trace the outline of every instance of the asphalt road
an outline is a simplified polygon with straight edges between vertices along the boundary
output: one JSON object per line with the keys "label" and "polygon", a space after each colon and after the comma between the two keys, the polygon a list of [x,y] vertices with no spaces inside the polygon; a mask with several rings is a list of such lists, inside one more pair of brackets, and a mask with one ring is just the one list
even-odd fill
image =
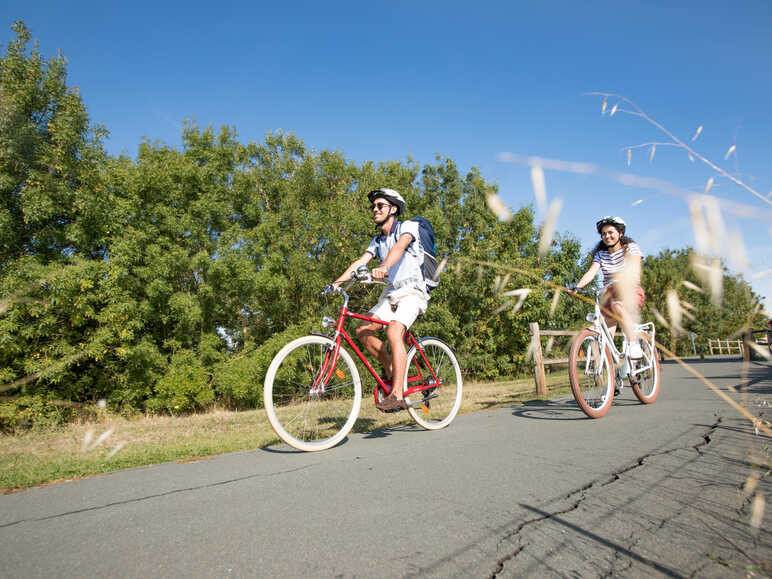
{"label": "asphalt road", "polygon": [[[662,393],[654,405],[642,406],[628,387],[603,420],[587,420],[569,397],[459,416],[449,428],[433,433],[406,426],[352,437],[338,447],[321,453],[299,453],[285,446],[226,455],[195,463],[156,465],[0,496],[0,577],[392,577],[651,576],[744,577],[772,563],[769,507],[758,530],[749,525],[752,507],[741,491],[756,462],[770,459],[769,440],[694,377],[673,363],[664,363]],[[769,421],[772,402],[772,367],[752,362],[747,371],[745,404]],[[742,365],[737,361],[696,361],[692,366],[722,388],[741,384]],[[762,471],[757,490],[772,497],[768,468]]]}

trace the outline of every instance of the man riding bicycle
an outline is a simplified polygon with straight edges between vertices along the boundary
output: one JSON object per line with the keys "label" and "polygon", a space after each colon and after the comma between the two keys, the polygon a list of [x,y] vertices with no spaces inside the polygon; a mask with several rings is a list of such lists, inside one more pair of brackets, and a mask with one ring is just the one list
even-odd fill
{"label": "man riding bicycle", "polygon": [[387,412],[406,408],[401,385],[405,382],[407,355],[404,339],[407,331],[420,314],[426,311],[429,297],[421,268],[422,260],[420,252],[407,250],[419,237],[418,224],[412,221],[400,222],[397,218],[405,212],[406,204],[401,195],[393,189],[381,188],[368,193],[374,223],[380,231],[373,239],[361,257],[354,261],[332,285],[336,288],[351,278],[351,273],[370,262],[371,258],[378,257],[381,264],[371,271],[372,278],[380,280],[388,278],[388,284],[381,294],[377,303],[369,312],[369,316],[389,322],[386,333],[391,352],[391,356],[382,341],[374,335],[381,326],[377,323],[361,321],[356,330],[356,334],[371,354],[377,357],[384,370],[386,380],[391,380],[394,386],[390,395],[378,404],[379,409]]}

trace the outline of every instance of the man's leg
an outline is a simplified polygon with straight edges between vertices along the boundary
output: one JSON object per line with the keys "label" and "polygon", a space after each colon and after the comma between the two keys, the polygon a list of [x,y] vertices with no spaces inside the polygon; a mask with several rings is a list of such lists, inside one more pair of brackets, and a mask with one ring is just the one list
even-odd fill
{"label": "man's leg", "polygon": [[393,386],[391,394],[378,407],[382,410],[388,411],[406,407],[404,402],[402,389],[406,380],[407,364],[407,356],[406,347],[404,342],[407,330],[426,307],[426,300],[423,296],[403,295],[399,300],[395,310],[388,313],[394,313],[394,317],[389,319],[389,325],[387,329],[387,337],[391,351]]}
{"label": "man's leg", "polygon": [[386,377],[390,379],[393,375],[392,366],[392,359],[382,341],[376,336],[376,332],[383,328],[382,325],[372,322],[361,321],[356,328],[355,332],[358,338],[363,344],[368,352],[372,355],[377,357],[384,370]]}
{"label": "man's leg", "polygon": [[403,399],[402,386],[405,380],[407,360],[407,354],[404,340],[407,329],[405,325],[395,320],[390,322],[387,331],[387,336],[392,354],[392,359],[393,381],[392,379],[393,388],[392,392],[397,399]]}

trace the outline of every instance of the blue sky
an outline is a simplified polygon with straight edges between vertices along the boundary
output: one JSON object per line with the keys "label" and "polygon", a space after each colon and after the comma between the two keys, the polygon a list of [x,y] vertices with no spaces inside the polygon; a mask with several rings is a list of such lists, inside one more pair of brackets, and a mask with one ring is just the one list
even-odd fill
{"label": "blue sky", "polygon": [[[452,158],[463,170],[476,166],[512,208],[535,202],[527,165],[502,161],[502,152],[592,164],[603,171],[593,175],[545,170],[548,199],[563,199],[557,230],[576,234],[588,250],[596,239],[593,224],[600,215],[617,214],[628,220],[629,232],[647,254],[696,244],[685,194],[701,191],[714,172],[703,164],[690,162],[685,152],[659,146],[652,163],[647,149],[635,149],[628,168],[626,147],[665,139],[643,120],[620,113],[601,115],[601,98],[585,95],[592,91],[616,92],[634,101],[678,137],[688,141],[700,124],[705,128],[693,147],[766,197],[772,190],[770,159],[772,127],[772,2],[761,1],[433,2],[144,2],[121,3],[6,0],[0,8],[0,41],[7,45],[13,20],[25,20],[46,56],[60,49],[68,59],[69,83],[79,86],[93,121],[104,124],[112,134],[106,142],[109,152],[134,154],[143,137],[178,146],[183,119],[192,118],[201,126],[234,125],[242,141],[261,140],[269,130],[292,131],[314,149],[338,149],[354,162],[412,158],[425,164],[439,154]],[[762,296],[772,297],[772,265],[772,206],[718,176],[710,193],[735,204],[722,212],[727,230],[741,233],[749,264],[735,266]],[[680,193],[621,184],[613,178],[614,171],[667,181]],[[725,153],[734,143],[736,152],[725,160]]]}

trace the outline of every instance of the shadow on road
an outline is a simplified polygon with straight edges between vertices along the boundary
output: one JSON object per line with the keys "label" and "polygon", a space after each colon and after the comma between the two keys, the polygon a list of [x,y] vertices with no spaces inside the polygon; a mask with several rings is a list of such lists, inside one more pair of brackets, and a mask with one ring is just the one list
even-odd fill
{"label": "shadow on road", "polygon": [[559,399],[557,400],[534,400],[526,402],[512,411],[513,416],[531,419],[542,420],[581,420],[586,418],[584,414],[572,399]]}
{"label": "shadow on road", "polygon": [[644,557],[638,554],[618,543],[609,540],[580,526],[574,524],[559,516],[525,504],[521,504],[522,507],[538,515],[542,519],[548,519],[584,536],[593,541],[608,548],[613,549],[615,553],[620,553],[644,565],[657,572],[669,577],[683,577],[682,574],[666,566]]}
{"label": "shadow on road", "polygon": [[[266,452],[276,454],[304,454],[305,451],[298,450],[288,446],[289,445],[284,445],[280,447],[262,447],[257,449]],[[337,446],[345,445],[348,441],[348,437],[343,440]]]}
{"label": "shadow on road", "polygon": [[[514,409],[512,413],[514,416],[531,419],[542,420],[580,420],[589,419],[581,410],[573,399],[559,399],[555,400],[534,400],[526,402]],[[614,407],[637,406],[641,404],[636,399],[615,398],[612,407],[609,411],[613,413]]]}
{"label": "shadow on road", "polygon": [[414,432],[423,431],[422,428],[412,423],[404,424],[382,428],[365,433],[364,438],[369,439],[385,438],[396,432]]}

